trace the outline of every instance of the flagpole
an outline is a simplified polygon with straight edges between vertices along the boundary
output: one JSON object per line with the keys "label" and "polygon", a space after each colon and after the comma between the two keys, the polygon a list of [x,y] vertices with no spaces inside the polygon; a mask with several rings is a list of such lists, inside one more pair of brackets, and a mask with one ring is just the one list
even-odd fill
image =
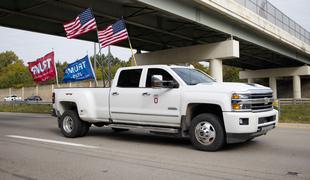
{"label": "flagpole", "polygon": [[54,54],[54,63],[56,78],[56,84],[59,89],[58,75],[57,66],[56,67],[55,57],[55,53],[53,48],[52,47],[52,51]]}
{"label": "flagpole", "polygon": [[111,87],[111,57],[110,44],[108,47],[108,77],[109,87]]}
{"label": "flagpole", "polygon": [[[91,68],[91,69],[94,76],[94,78],[96,85],[98,84],[95,72],[94,73],[94,69],[92,65]],[[91,63],[90,58],[88,58],[90,64],[91,66]],[[88,56],[88,55],[87,54],[87,56]]]}
{"label": "flagpole", "polygon": [[[135,57],[132,46],[128,31],[125,23],[124,23],[128,36],[128,40],[131,51],[135,66],[137,66],[136,60]],[[123,15],[122,17],[123,22],[124,20]]]}
{"label": "flagpole", "polygon": [[[96,49],[96,42],[94,42],[94,63],[93,67],[94,71],[94,75],[96,78],[96,54],[97,56]],[[98,85],[97,81],[95,81],[95,87],[99,86]]]}
{"label": "flagpole", "polygon": [[131,43],[129,36],[128,34],[128,40],[131,51],[134,62],[135,66],[137,66],[136,60],[135,57]]}

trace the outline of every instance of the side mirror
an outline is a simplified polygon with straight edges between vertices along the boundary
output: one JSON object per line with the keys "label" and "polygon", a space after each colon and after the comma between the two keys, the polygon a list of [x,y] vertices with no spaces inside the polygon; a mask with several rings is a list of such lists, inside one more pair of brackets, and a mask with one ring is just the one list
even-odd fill
{"label": "side mirror", "polygon": [[165,81],[163,80],[163,76],[161,75],[153,75],[151,79],[152,87],[155,88],[178,88],[179,86],[180,85],[176,82],[171,80],[172,81]]}
{"label": "side mirror", "polygon": [[154,88],[159,88],[163,87],[163,76],[161,75],[153,75],[151,78],[151,86]]}

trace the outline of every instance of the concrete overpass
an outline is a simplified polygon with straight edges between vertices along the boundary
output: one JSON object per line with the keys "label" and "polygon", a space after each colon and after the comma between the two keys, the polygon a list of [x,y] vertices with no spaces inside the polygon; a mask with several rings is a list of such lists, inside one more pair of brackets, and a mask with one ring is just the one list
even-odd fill
{"label": "concrete overpass", "polygon": [[[3,26],[27,30],[61,36],[65,36],[62,24],[73,18],[85,8],[92,7],[99,27],[104,27],[123,16],[126,21],[132,42],[134,48],[152,52],[165,50],[172,54],[178,48],[186,47],[195,49],[196,45],[204,45],[218,43],[233,39],[238,42],[239,52],[229,59],[215,56],[196,59],[188,59],[188,61],[202,60],[211,61],[211,74],[221,81],[222,64],[239,67],[249,70],[255,70],[306,66],[310,64],[310,33],[286,16],[280,13],[265,0],[168,0],[107,0],[103,1],[61,0],[30,0],[26,1],[20,0],[1,0],[0,5],[0,25]],[[96,33],[92,32],[80,38],[86,40],[97,41]],[[128,42],[121,42],[119,46],[128,47]],[[236,45],[227,48],[233,52]],[[205,48],[205,51],[212,52],[211,48]],[[170,63],[168,59],[165,63]],[[194,57],[193,53],[190,57]]]}

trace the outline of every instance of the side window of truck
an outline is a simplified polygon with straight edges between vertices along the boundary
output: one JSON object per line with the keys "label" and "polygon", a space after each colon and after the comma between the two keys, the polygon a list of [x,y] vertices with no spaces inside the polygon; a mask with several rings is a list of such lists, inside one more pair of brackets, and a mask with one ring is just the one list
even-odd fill
{"label": "side window of truck", "polygon": [[130,88],[139,87],[140,79],[142,71],[142,69],[132,69],[128,70],[122,70],[120,73],[117,85],[117,87]]}
{"label": "side window of truck", "polygon": [[153,75],[161,75],[163,76],[163,80],[166,81],[171,81],[171,80],[176,82],[175,80],[166,70],[158,68],[149,68],[148,70],[146,82],[146,87],[152,87],[151,79]]}

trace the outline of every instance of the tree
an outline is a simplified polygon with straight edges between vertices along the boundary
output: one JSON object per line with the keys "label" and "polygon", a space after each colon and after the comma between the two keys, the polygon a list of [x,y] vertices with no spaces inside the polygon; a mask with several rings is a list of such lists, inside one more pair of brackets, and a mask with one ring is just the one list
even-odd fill
{"label": "tree", "polygon": [[28,69],[22,62],[23,61],[18,61],[13,64],[10,64],[5,67],[1,69],[0,76],[0,88],[7,88],[11,87],[20,88],[24,86],[30,86],[34,85],[34,83],[31,75]]}
{"label": "tree", "polygon": [[22,62],[23,61],[19,60],[18,56],[12,51],[6,51],[1,53],[0,54],[0,70],[6,67],[11,64],[18,62]]}
{"label": "tree", "polygon": [[223,81],[226,82],[244,82],[244,80],[240,80],[239,77],[239,73],[241,69],[240,68],[224,65],[223,68]]}
{"label": "tree", "polygon": [[[111,55],[110,57],[106,56],[103,54],[101,55],[97,54],[96,57],[97,64],[96,73],[97,80],[102,80],[107,81],[108,79],[108,67],[109,57],[111,61],[111,79],[113,79],[118,68],[130,66],[130,62],[128,60],[127,62],[120,59]],[[92,56],[90,58],[92,64],[94,64],[94,57]]]}

